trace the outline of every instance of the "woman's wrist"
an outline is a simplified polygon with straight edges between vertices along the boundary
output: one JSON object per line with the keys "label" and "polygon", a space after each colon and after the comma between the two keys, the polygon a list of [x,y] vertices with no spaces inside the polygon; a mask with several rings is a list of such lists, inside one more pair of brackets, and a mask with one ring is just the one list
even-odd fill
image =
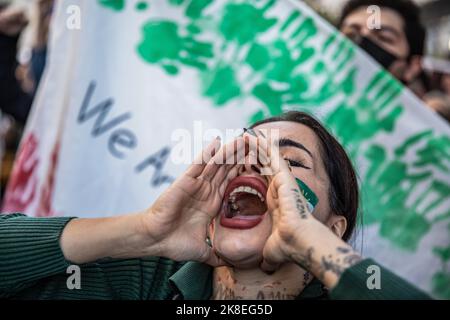
{"label": "woman's wrist", "polygon": [[151,215],[150,210],[145,210],[145,211],[133,214],[117,217],[119,222],[123,223],[124,228],[121,234],[117,238],[117,248],[111,258],[137,258],[149,256],[157,256],[161,255],[160,244],[159,244],[155,235],[149,232],[146,224]]}
{"label": "woman's wrist", "polygon": [[302,234],[299,234],[290,250],[288,254],[292,262],[297,264],[304,269],[311,273],[323,283],[327,287],[331,289],[336,286],[343,272],[348,268],[354,265],[362,260],[361,256],[349,245],[344,241],[333,233],[330,229],[317,220],[313,218],[304,222],[308,224],[303,230]]}

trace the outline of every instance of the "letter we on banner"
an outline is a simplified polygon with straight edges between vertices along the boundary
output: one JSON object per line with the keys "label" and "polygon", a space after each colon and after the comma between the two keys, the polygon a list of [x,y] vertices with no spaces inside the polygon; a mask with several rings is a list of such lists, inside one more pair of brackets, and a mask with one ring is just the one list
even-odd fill
{"label": "letter we on banner", "polygon": [[[424,107],[420,101],[384,70],[303,3],[289,0],[208,0],[162,0],[146,1],[116,0],[78,1],[78,10],[66,10],[74,3],[62,0],[58,4],[53,23],[48,68],[38,95],[5,198],[4,209],[12,211],[19,210],[31,215],[71,215],[84,216],[111,215],[145,208],[186,167],[170,161],[175,143],[170,139],[175,129],[192,130],[194,121],[202,121],[205,130],[211,128],[222,130],[242,127],[254,121],[289,110],[304,110],[319,116],[345,147],[358,170],[362,188],[361,211],[364,224],[354,242],[360,247],[361,230],[364,234],[363,253],[374,258],[436,297],[450,298],[450,129],[440,118]],[[74,11],[80,14],[78,28],[66,28],[67,19],[73,19]]]}

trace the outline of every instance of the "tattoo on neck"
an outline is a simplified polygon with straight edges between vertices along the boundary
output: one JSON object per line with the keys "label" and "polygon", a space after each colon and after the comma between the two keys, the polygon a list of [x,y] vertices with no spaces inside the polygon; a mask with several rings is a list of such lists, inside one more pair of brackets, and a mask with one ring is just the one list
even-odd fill
{"label": "tattoo on neck", "polygon": [[297,295],[284,292],[280,291],[270,291],[265,293],[265,292],[260,290],[257,294],[256,299],[257,300],[291,300],[296,299]]}
{"label": "tattoo on neck", "polygon": [[237,295],[234,290],[234,289],[227,287],[221,283],[218,283],[215,291],[214,298],[216,300],[243,300],[243,296]]}
{"label": "tattoo on neck", "polygon": [[301,288],[291,288],[291,289],[284,287],[280,281],[275,281],[270,284],[265,285],[260,287],[262,288],[257,291],[249,291],[247,287],[245,286],[237,288],[227,286],[226,284],[219,280],[214,286],[213,290],[213,294],[211,299],[216,300],[241,300],[245,299],[268,300],[286,300],[295,299],[298,295],[300,291],[296,289],[303,289]]}

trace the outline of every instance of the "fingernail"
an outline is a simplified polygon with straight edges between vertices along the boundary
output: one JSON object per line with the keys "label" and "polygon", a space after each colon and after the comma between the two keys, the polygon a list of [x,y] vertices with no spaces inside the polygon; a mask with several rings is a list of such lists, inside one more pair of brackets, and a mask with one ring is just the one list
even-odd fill
{"label": "fingernail", "polygon": [[247,129],[245,128],[243,128],[241,133],[236,136],[237,138],[240,137],[241,137],[246,133]]}
{"label": "fingernail", "polygon": [[256,137],[257,137],[257,136],[254,130],[250,128],[248,129],[246,129],[246,131],[247,133]]}

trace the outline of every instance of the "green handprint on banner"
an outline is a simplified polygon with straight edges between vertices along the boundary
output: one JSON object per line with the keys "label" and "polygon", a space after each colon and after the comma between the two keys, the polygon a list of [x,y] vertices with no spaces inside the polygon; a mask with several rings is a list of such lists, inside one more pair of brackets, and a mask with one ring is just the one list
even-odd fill
{"label": "green handprint on banner", "polygon": [[168,74],[174,75],[178,73],[180,64],[196,68],[202,70],[207,68],[207,63],[209,58],[213,57],[213,47],[211,43],[198,41],[190,34],[183,36],[177,24],[171,21],[165,20],[159,21],[151,20],[143,26],[142,31],[143,38],[137,49],[140,56],[147,62],[160,65]]}
{"label": "green handprint on banner", "polygon": [[429,164],[432,164],[441,170],[445,172],[450,172],[450,136],[442,136],[440,137],[435,137],[431,138],[424,148],[418,151],[418,155],[419,159],[413,164],[418,167],[422,167]]}
{"label": "green handprint on banner", "polygon": [[298,70],[300,66],[313,57],[315,50],[308,43],[314,36],[318,32],[314,22],[310,17],[302,17],[300,13],[296,11],[289,16],[279,30],[280,35],[277,39],[270,43],[262,43],[256,42],[252,44],[245,59],[245,61],[254,73],[253,78],[258,78],[257,82],[252,90],[252,94],[257,98],[264,103],[270,115],[276,115],[282,112],[282,106],[292,100],[292,97],[305,92],[308,90],[308,77],[306,73]]}
{"label": "green handprint on banner", "polygon": [[[362,197],[364,206],[365,224],[380,223],[380,235],[388,239],[398,246],[408,250],[415,250],[419,242],[430,229],[433,223],[450,217],[449,213],[440,211],[439,207],[447,200],[450,193],[450,185],[446,182],[433,178],[433,170],[436,166],[433,161],[419,160],[420,167],[411,161],[407,162],[403,160],[407,152],[415,149],[416,158],[422,159],[423,150],[430,150],[436,140],[440,141],[440,137],[434,137],[432,131],[428,130],[417,134],[409,138],[399,147],[395,150],[393,159],[389,158],[384,148],[379,145],[371,145],[365,153],[365,157],[370,163],[362,187]],[[421,194],[413,201],[408,201],[411,194],[421,186]],[[434,213],[434,218],[430,220],[427,216],[430,212]]]}
{"label": "green handprint on banner", "polygon": [[403,88],[401,84],[390,76],[386,71],[381,70],[374,76],[355,102],[353,103],[348,99],[327,116],[326,122],[338,137],[350,153],[351,157],[354,158],[359,145],[364,141],[373,137],[380,132],[392,132],[399,117],[404,111],[402,106],[398,100]]}
{"label": "green handprint on banner", "polygon": [[180,6],[185,5],[185,10],[184,12],[185,16],[191,19],[197,19],[201,17],[203,13],[204,9],[205,9],[214,1],[212,0],[169,0],[169,4],[176,6]]}
{"label": "green handprint on banner", "polygon": [[376,222],[381,222],[384,218],[386,213],[403,204],[409,194],[404,190],[398,188],[400,187],[399,181],[403,181],[408,179],[407,168],[405,164],[397,160],[389,161],[386,151],[381,145],[371,145],[365,153],[365,157],[370,163],[367,173],[364,180],[362,193],[364,208],[364,224],[369,225]]}
{"label": "green handprint on banner", "polygon": [[[255,41],[258,34],[265,32],[277,23],[277,18],[270,18],[266,17],[266,12],[275,4],[276,0],[269,0],[267,1],[243,1],[227,4],[224,8],[224,12],[221,20],[219,24],[219,30],[224,39],[230,42],[235,42],[241,46],[247,43]],[[260,7],[256,6],[261,2],[266,2]]]}
{"label": "green handprint on banner", "polygon": [[236,75],[232,66],[224,64],[220,64],[213,69],[211,69],[206,71],[201,74],[201,78],[203,91],[202,93],[203,95],[212,99],[216,106],[221,106],[227,103],[233,99],[241,95],[241,87],[237,80]]}
{"label": "green handprint on banner", "polygon": [[445,299],[450,299],[450,273],[447,269],[443,269],[432,276],[432,289],[433,293],[437,295],[439,297]]}
{"label": "green handprint on banner", "polygon": [[310,77],[320,84],[313,90],[309,90],[298,95],[294,95],[287,103],[301,105],[303,108],[308,107],[317,107],[322,105],[334,97],[341,93],[346,97],[351,96],[355,91],[355,79],[357,68],[350,62],[355,54],[355,47],[349,40],[337,33],[332,33],[324,43],[310,73]]}
{"label": "green handprint on banner", "polygon": [[[445,247],[435,247],[432,252],[437,256],[438,256],[441,261],[442,267],[440,271],[433,275],[432,282],[432,290],[435,295],[440,298],[446,299],[450,299],[450,270],[449,266],[450,260],[450,244]],[[450,223],[447,227],[450,233]]]}
{"label": "green handprint on banner", "polygon": [[280,35],[274,42],[266,44],[258,43],[254,43],[249,50],[245,62],[254,70],[262,73],[264,78],[280,82],[289,82],[295,69],[314,55],[314,48],[308,45],[308,41],[318,32],[313,20],[309,17],[305,18],[301,17],[300,12],[296,11],[290,15],[281,27],[279,31]]}
{"label": "green handprint on banner", "polygon": [[[249,51],[246,61],[253,69],[263,74],[264,80],[255,86],[252,94],[266,105],[269,115],[274,115],[282,112],[282,106],[307,108],[320,106],[341,93],[345,97],[351,95],[355,90],[354,80],[356,73],[356,67],[350,62],[355,53],[354,45],[346,39],[335,34],[331,35],[325,42],[318,53],[309,43],[317,33],[317,29],[311,17],[302,18],[300,12],[294,12],[286,21],[281,28],[283,32],[281,38],[270,44],[254,44]],[[304,64],[313,59],[312,70],[308,68],[302,68]],[[311,86],[312,83],[320,83],[320,85]]]}
{"label": "green handprint on banner", "polygon": [[[433,168],[444,173],[450,172],[450,137],[445,135],[439,136],[434,135],[430,129],[414,136],[407,140],[401,148],[397,148],[395,152],[398,157],[405,155],[407,148],[421,140],[426,142],[423,146],[419,147],[415,154],[416,154],[416,159],[411,166],[417,170],[421,170]],[[426,206],[423,210],[425,212],[433,211],[441,205],[447,199],[450,194],[450,186],[449,182],[444,182],[437,180],[433,180],[431,187],[429,189],[416,199],[414,206],[417,206],[433,193],[438,196]],[[435,216],[433,220],[435,222],[450,218],[450,211]]]}
{"label": "green handprint on banner", "polygon": [[169,4],[176,6],[178,6],[184,3],[186,1],[184,0],[168,0]]}
{"label": "green handprint on banner", "polygon": [[102,6],[106,7],[115,11],[122,11],[125,7],[125,0],[98,0],[98,3]]}

